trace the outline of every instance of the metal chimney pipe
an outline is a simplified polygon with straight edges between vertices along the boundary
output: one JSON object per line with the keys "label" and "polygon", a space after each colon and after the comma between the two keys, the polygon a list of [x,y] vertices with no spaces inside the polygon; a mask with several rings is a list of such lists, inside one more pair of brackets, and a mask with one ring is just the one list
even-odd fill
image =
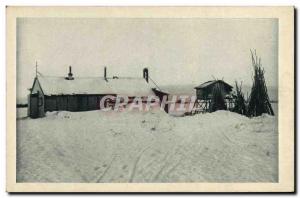
{"label": "metal chimney pipe", "polygon": [[146,81],[148,84],[149,79],[148,68],[144,68],[143,71],[143,77]]}
{"label": "metal chimney pipe", "polygon": [[74,79],[73,76],[72,72],[72,68],[73,67],[69,66],[69,70],[68,77],[64,78],[68,80],[73,80]]}

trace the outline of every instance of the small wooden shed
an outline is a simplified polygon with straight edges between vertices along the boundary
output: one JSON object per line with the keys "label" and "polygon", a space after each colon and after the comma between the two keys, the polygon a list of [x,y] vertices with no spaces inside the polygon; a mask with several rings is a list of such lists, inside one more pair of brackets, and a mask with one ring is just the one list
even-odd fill
{"label": "small wooden shed", "polygon": [[195,109],[197,109],[196,111],[204,112],[208,111],[210,106],[213,92],[214,87],[217,86],[223,91],[223,95],[226,102],[227,108],[229,109],[233,108],[233,100],[231,92],[232,92],[233,87],[227,83],[222,80],[210,80],[212,81],[208,81],[194,88],[195,90],[196,88],[196,96]]}
{"label": "small wooden shed", "polygon": [[208,81],[196,87],[195,86],[197,99],[208,100],[206,99],[211,99],[212,95],[213,88],[216,86],[222,87],[222,89],[224,92],[224,94],[225,96],[230,94],[233,88],[232,86],[222,80],[210,80],[212,81]]}

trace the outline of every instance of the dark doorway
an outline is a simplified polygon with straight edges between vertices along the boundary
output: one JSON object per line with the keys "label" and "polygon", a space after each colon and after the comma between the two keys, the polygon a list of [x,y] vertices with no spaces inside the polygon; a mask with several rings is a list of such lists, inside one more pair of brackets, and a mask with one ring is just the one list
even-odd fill
{"label": "dark doorway", "polygon": [[39,108],[38,104],[39,100],[37,92],[36,94],[31,94],[30,97],[30,117],[33,118],[38,118],[39,116]]}

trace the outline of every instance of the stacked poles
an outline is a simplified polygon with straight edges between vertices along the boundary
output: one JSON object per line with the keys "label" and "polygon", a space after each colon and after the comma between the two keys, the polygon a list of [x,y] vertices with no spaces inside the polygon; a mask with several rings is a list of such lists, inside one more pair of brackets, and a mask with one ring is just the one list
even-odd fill
{"label": "stacked poles", "polygon": [[233,111],[240,114],[245,115],[247,114],[246,103],[244,95],[242,92],[242,82],[240,86],[238,86],[237,80],[235,83],[236,90],[236,94],[234,102],[234,106]]}
{"label": "stacked poles", "polygon": [[253,54],[252,50],[251,53],[252,63],[254,71],[253,84],[250,95],[249,100],[248,109],[248,113],[247,113],[249,117],[258,116],[262,115],[263,113],[267,113],[273,115],[274,115],[274,112],[270,103],[264,76],[264,70],[262,67],[261,63],[261,59],[257,57],[256,52],[255,50]]}

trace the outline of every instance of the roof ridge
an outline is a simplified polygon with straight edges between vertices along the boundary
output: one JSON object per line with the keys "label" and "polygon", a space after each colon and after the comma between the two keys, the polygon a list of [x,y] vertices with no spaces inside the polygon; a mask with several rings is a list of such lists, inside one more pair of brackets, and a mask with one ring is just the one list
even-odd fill
{"label": "roof ridge", "polygon": [[115,76],[118,78],[111,77],[106,78],[108,79],[145,79],[142,77],[126,77],[120,76]]}
{"label": "roof ridge", "polygon": [[[133,77],[115,76],[118,78],[114,78],[114,76],[112,77],[107,77],[107,79],[145,79],[142,77]],[[90,79],[88,78],[92,79],[99,78],[104,79],[104,77],[102,76],[74,76],[74,79],[78,78],[81,79],[85,79],[83,78]],[[50,76],[45,75],[41,76],[38,76],[39,79],[39,77],[42,78],[66,78],[66,76]]]}
{"label": "roof ridge", "polygon": [[[102,76],[93,76],[95,77],[91,76],[83,76],[85,77],[80,76],[76,76],[73,78],[105,78]],[[41,77],[44,78],[42,77],[56,78],[65,78],[68,76],[54,76],[42,75],[44,76],[39,76],[37,77]]]}

